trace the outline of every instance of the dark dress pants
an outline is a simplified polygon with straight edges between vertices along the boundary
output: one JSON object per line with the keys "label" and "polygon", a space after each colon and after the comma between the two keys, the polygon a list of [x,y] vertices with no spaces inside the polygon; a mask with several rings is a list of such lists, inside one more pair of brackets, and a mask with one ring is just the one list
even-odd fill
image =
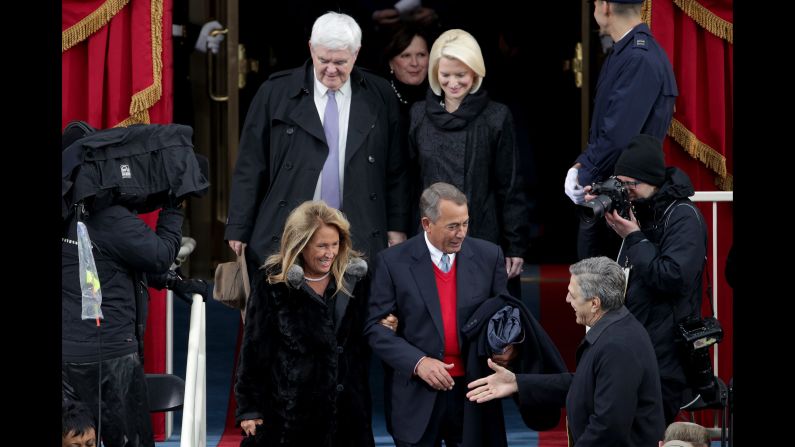
{"label": "dark dress pants", "polygon": [[580,220],[577,244],[577,248],[578,260],[600,256],[605,256],[616,260],[621,244],[622,240],[607,224],[605,218],[586,218],[582,210],[578,210],[578,215]]}
{"label": "dark dress pants", "polygon": [[420,441],[416,443],[408,443],[395,439],[395,447],[440,447],[443,439],[446,447],[461,447],[463,440],[463,427],[464,405],[467,384],[464,377],[454,377],[454,386],[452,391],[437,391],[437,396],[428,426]]}
{"label": "dark dress pants", "polygon": [[[106,447],[155,447],[148,405],[147,387],[143,369],[136,353],[131,353],[117,358],[101,360],[101,411],[102,415],[101,436]],[[82,401],[91,409],[96,420],[98,414],[99,378],[99,362],[81,363],[64,363],[62,365],[62,380],[65,397],[77,401]]]}

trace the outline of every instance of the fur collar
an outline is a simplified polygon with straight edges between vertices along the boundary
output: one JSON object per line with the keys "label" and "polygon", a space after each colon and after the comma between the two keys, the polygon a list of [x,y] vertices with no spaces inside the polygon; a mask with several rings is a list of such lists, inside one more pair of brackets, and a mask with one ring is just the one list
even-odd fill
{"label": "fur collar", "polygon": [[[362,278],[365,276],[368,270],[368,266],[365,260],[357,257],[351,257],[346,268],[345,275],[349,276],[353,279],[352,283],[358,282]],[[296,289],[300,288],[305,281],[303,268],[299,264],[294,264],[288,269],[287,276],[287,283],[292,287]]]}

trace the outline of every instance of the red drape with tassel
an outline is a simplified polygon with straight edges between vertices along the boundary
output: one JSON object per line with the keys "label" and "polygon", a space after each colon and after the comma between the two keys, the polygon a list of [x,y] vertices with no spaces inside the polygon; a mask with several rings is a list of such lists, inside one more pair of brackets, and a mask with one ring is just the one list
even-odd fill
{"label": "red drape with tassel", "polygon": [[[733,0],[645,0],[644,17],[649,24],[656,39],[666,51],[672,62],[679,90],[673,121],[665,143],[666,163],[682,168],[690,177],[697,191],[733,190]],[[733,293],[725,280],[723,271],[727,254],[733,240],[732,204],[719,204],[717,213],[718,231],[717,272],[712,271],[712,241],[708,249],[710,276],[718,279],[718,316],[724,329],[724,339],[719,345],[718,374],[726,383],[733,376]],[[714,219],[710,204],[700,204],[700,208],[705,217],[707,228],[711,232]],[[707,314],[710,308],[705,299],[703,310]]]}
{"label": "red drape with tassel", "polygon": [[[142,123],[171,123],[173,110],[172,87],[173,72],[171,28],[172,22],[172,0],[63,0],[62,6],[62,127],[74,120],[82,120],[99,129]],[[146,372],[165,373],[165,291],[150,290],[150,304],[145,336],[145,368]],[[163,440],[165,432],[165,418],[162,413],[152,417],[155,440]],[[157,212],[140,216],[153,229],[157,220]]]}

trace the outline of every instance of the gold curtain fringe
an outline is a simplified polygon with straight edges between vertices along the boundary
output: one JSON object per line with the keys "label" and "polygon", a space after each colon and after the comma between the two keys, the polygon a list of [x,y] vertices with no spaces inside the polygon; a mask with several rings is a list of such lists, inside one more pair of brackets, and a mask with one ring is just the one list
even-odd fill
{"label": "gold curtain fringe", "polygon": [[724,156],[717,151],[701,141],[689,130],[680,122],[675,117],[672,121],[667,134],[672,137],[676,142],[684,148],[686,152],[703,163],[724,180],[727,176],[726,160]]}
{"label": "gold curtain fringe", "polygon": [[126,127],[133,124],[150,124],[150,117],[148,111],[162,96],[162,19],[163,9],[162,0],[151,0],[152,65],[153,75],[153,83],[149,86],[133,95],[131,99],[130,109],[130,116],[124,120],[113,126],[115,127]]}
{"label": "gold curtain fringe", "polygon": [[122,8],[128,4],[129,0],[107,0],[97,9],[77,23],[62,32],[62,52],[66,51],[73,46],[89,37],[92,34],[107,24],[113,16],[115,16]]}
{"label": "gold curtain fringe", "polygon": [[646,23],[649,28],[651,28],[652,4],[652,0],[644,0],[642,7],[641,16],[642,20]]}
{"label": "gold curtain fringe", "polygon": [[147,110],[143,110],[143,111],[133,116],[131,116],[124,120],[118,123],[114,127],[127,127],[134,124],[150,124],[150,118]]}
{"label": "gold curtain fringe", "polygon": [[163,66],[162,59],[162,21],[163,9],[162,0],[151,0],[151,23],[153,83],[143,90],[134,94],[131,100],[130,109],[131,118],[152,107],[160,98],[162,94],[162,70]]}
{"label": "gold curtain fringe", "polygon": [[724,39],[733,45],[733,24],[719,17],[700,4],[695,0],[673,0],[673,3],[677,5],[682,11],[705,29],[720,38]]}
{"label": "gold curtain fringe", "polygon": [[733,191],[733,176],[729,174],[725,178],[719,177],[715,177],[715,184],[720,190],[727,191]]}

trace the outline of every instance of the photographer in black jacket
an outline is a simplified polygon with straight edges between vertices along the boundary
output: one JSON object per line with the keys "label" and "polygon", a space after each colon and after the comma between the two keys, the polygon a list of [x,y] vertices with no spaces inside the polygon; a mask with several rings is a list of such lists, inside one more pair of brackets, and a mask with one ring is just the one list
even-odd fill
{"label": "photographer in black jacket", "polygon": [[675,167],[665,167],[662,142],[653,136],[642,134],[633,138],[628,147],[617,160],[614,173],[626,186],[632,206],[629,219],[622,218],[615,209],[605,215],[606,222],[624,240],[617,259],[621,266],[630,269],[626,300],[626,306],[645,327],[648,331],[656,353],[661,379],[664,415],[666,426],[672,422],[682,406],[687,383],[681,357],[674,342],[676,324],[690,316],[701,316],[702,276],[705,265],[707,237],[703,216],[688,198],[695,191],[686,173]]}

